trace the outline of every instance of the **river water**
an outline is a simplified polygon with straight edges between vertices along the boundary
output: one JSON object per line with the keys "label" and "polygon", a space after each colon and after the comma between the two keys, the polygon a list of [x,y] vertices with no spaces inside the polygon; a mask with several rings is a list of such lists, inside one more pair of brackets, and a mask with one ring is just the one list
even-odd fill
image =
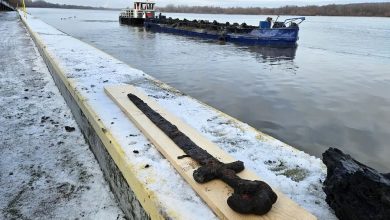
{"label": "river water", "polygon": [[[389,172],[390,160],[390,18],[341,17],[307,17],[301,26],[299,44],[296,49],[283,49],[241,46],[232,44],[226,44],[167,34],[148,32],[140,28],[120,25],[118,21],[118,11],[77,10],[55,9],[28,9],[32,14],[61,30],[92,45],[182,91],[253,126],[258,129],[312,155],[320,156],[329,147],[338,147],[358,160],[384,172]],[[237,22],[255,25],[267,16],[227,15],[167,14],[172,17]]]}

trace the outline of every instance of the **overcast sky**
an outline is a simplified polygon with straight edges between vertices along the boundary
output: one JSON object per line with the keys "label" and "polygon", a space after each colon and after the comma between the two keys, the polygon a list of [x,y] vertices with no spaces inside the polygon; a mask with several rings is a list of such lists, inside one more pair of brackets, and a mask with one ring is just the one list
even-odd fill
{"label": "overcast sky", "polygon": [[[183,5],[201,5],[229,7],[230,6],[239,6],[246,7],[250,6],[269,7],[275,7],[287,5],[319,5],[335,3],[343,4],[341,3],[372,2],[386,2],[390,1],[390,0],[305,0],[242,0],[154,0],[158,6],[164,6],[168,4]],[[123,8],[132,5],[133,0],[68,0],[45,0],[45,1],[53,3],[68,4],[77,5],[96,6],[100,6],[114,8]]]}

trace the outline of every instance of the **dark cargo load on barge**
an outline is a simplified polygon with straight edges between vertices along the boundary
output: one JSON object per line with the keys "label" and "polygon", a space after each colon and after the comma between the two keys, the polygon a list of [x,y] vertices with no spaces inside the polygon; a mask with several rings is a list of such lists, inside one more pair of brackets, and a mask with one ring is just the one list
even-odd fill
{"label": "dark cargo load on barge", "polygon": [[181,20],[177,19],[167,18],[161,15],[155,16],[154,7],[155,3],[145,2],[135,2],[133,10],[127,9],[121,13],[119,19],[121,23],[133,25],[144,26],[149,30],[174,34],[203,38],[249,45],[265,45],[280,46],[295,47],[298,40],[299,24],[305,20],[305,17],[289,18],[282,22],[273,19],[269,17],[265,21],[261,21],[258,26],[252,26],[245,23],[240,24],[236,23],[230,24],[229,22],[223,23],[219,23],[216,21],[211,22],[202,20],[196,20],[190,21],[186,19]]}

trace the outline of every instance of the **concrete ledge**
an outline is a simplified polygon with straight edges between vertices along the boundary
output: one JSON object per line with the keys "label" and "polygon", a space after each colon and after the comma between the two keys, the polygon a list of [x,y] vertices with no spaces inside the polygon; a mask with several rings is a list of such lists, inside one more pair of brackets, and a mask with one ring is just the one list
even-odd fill
{"label": "concrete ledge", "polygon": [[[61,78],[60,75],[59,69],[50,57],[45,53],[43,49],[39,49],[49,69],[56,84],[71,110],[82,132],[95,156],[98,161],[107,181],[108,181],[110,186],[127,218],[132,219],[148,219],[150,218],[137,199],[133,191],[129,186],[125,178],[111,156],[108,152],[104,143],[115,145],[111,140],[112,138],[110,134],[106,133],[102,134],[103,133],[98,134],[95,129],[100,130],[105,130],[104,126],[97,125],[96,117],[92,116],[93,112],[89,111],[90,107],[82,104],[82,97],[77,97],[78,103],[75,98],[76,94],[71,94]],[[118,151],[112,154],[118,155]],[[91,123],[95,124],[95,128]],[[85,114],[90,116],[88,118]],[[130,179],[134,177],[129,177]]]}
{"label": "concrete ledge", "polygon": [[104,94],[103,86],[106,81],[115,84],[132,84],[140,89],[169,111],[176,115],[236,158],[245,162],[246,166],[262,176],[266,182],[278,189],[300,205],[321,219],[334,219],[333,215],[326,203],[321,182],[325,176],[325,167],[319,159],[308,155],[264,134],[249,126],[217,110],[181,93],[138,70],[134,69],[112,57],[55,29],[33,17],[29,16],[22,19],[34,40],[54,79],[84,134],[125,214],[130,219],[161,219],[165,218],[180,219],[212,219],[217,218],[174,170],[170,164],[157,152],[151,144],[128,119],[119,108]]}
{"label": "concrete ledge", "polygon": [[[150,215],[155,219],[159,218],[163,219],[163,215],[150,204],[150,200],[145,200],[149,196],[147,191],[143,191],[143,187],[132,174],[126,171],[126,166],[129,166],[122,157],[122,153],[118,144],[104,126],[88,104],[83,100],[84,98],[75,90],[71,81],[67,80],[62,71],[57,63],[49,54],[45,49],[45,47],[37,34],[33,32],[23,19],[22,19],[46,64],[58,88],[71,110],[73,115],[96,158],[98,161],[107,181],[108,181],[110,186],[127,218],[132,219],[150,219]],[[145,198],[142,206],[137,198]],[[122,171],[116,163],[113,158],[117,158],[117,162],[122,167]],[[136,195],[132,189],[136,189],[139,195]],[[143,207],[149,207],[147,213]],[[124,177],[123,173],[129,174]],[[128,182],[133,183],[130,187]]]}

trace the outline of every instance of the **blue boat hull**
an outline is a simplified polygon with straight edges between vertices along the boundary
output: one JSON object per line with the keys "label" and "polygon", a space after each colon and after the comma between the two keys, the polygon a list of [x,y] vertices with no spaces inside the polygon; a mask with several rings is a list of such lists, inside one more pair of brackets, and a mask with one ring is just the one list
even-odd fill
{"label": "blue boat hull", "polygon": [[222,35],[217,33],[197,32],[189,30],[185,30],[171,27],[164,26],[157,23],[144,21],[144,25],[147,29],[158,32],[168,33],[187,36],[196,37],[207,39],[218,40],[240,44],[251,45],[260,45],[283,46],[295,46],[298,39],[299,28],[289,28],[267,29],[255,29],[251,32],[247,34],[226,34]]}

